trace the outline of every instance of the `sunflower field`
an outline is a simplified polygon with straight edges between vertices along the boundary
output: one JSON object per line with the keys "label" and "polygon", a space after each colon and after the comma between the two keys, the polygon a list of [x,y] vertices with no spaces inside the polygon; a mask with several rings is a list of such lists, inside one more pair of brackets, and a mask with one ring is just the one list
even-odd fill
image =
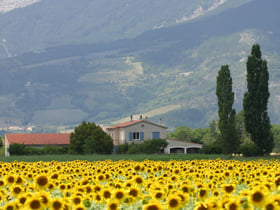
{"label": "sunflower field", "polygon": [[54,161],[42,162],[0,162],[0,209],[7,210],[25,209],[30,210],[40,210],[47,209],[62,210],[129,209],[133,210],[138,209],[152,210],[167,209],[195,209],[199,210],[210,209],[228,209],[232,210],[239,209],[253,210],[264,209],[271,210],[280,209],[280,165],[278,160],[269,160],[247,161],[214,159],[216,160],[180,160],[158,161],[146,160],[142,161],[124,160],[114,161],[110,160],[89,162],[85,160],[66,161],[62,162]]}

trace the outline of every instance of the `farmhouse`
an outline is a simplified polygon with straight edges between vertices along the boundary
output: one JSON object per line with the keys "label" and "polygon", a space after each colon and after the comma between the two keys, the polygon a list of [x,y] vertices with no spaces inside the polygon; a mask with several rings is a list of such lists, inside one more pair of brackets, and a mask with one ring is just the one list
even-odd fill
{"label": "farmhouse", "polygon": [[166,139],[166,129],[168,128],[162,125],[156,124],[143,119],[138,119],[140,120],[132,120],[125,122],[106,128],[107,133],[112,137],[114,145],[117,146],[125,143],[140,142],[145,140],[158,139]]}
{"label": "farmhouse", "polygon": [[28,147],[36,147],[41,148],[46,145],[55,146],[66,146],[70,144],[70,134],[50,133],[45,133],[41,134],[37,133],[32,134],[28,133],[30,134],[5,134],[4,144],[5,148],[5,156],[9,156],[10,155],[8,150],[10,145],[13,144],[23,144]]}
{"label": "farmhouse", "polygon": [[143,119],[136,120],[132,120],[125,122],[121,123],[107,128],[106,130],[108,134],[112,137],[114,145],[117,146],[126,143],[130,143],[134,142],[135,143],[139,142],[140,143],[147,140],[156,139],[166,139],[169,144],[163,152],[168,154],[173,153],[184,153],[182,154],[191,153],[198,153],[201,148],[202,148],[202,144],[193,143],[179,140],[175,140],[167,139],[166,134],[166,129],[168,128],[160,124],[156,124]]}
{"label": "farmhouse", "polygon": [[[112,137],[114,146],[116,147],[122,144],[127,143],[141,143],[141,142],[153,139],[166,139],[169,144],[168,145],[163,152],[168,154],[173,153],[180,153],[184,154],[191,153],[198,153],[202,146],[203,145],[179,140],[175,140],[167,139],[166,132],[167,127],[163,125],[154,123],[144,119],[132,120],[125,122],[105,128],[106,132]],[[9,156],[9,146],[12,144],[23,144],[28,147],[34,147],[41,148],[46,145],[53,146],[68,146],[70,143],[70,133],[47,133],[41,134],[37,133],[29,134],[5,134],[4,142],[5,152],[5,156]]]}

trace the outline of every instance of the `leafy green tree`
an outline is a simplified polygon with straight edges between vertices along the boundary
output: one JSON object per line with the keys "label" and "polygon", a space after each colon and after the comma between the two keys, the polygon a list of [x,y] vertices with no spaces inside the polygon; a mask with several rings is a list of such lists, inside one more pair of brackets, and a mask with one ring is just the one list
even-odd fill
{"label": "leafy green tree", "polygon": [[187,141],[191,141],[191,135],[192,131],[189,127],[185,126],[180,126],[175,129],[175,132],[172,132],[168,134],[168,138],[172,139],[181,140]]}
{"label": "leafy green tree", "polygon": [[278,153],[279,151],[280,153],[280,125],[272,125],[272,132],[274,140],[274,146],[273,151]]}
{"label": "leafy green tree", "polygon": [[218,126],[221,133],[220,138],[220,142],[222,147],[223,153],[227,154],[237,152],[238,148],[239,148],[240,142],[236,135],[235,120],[235,111],[232,107],[234,102],[234,93],[232,90],[232,79],[228,65],[223,65],[218,73],[217,80],[216,93],[218,100],[218,108],[219,106],[218,113],[219,117]]}
{"label": "leafy green tree", "polygon": [[0,148],[3,147],[3,141],[4,141],[2,137],[0,135]]}
{"label": "leafy green tree", "polygon": [[94,123],[89,123],[91,122],[86,123],[85,120],[82,124],[75,128],[73,133],[71,133],[70,138],[69,153],[78,154],[90,153],[89,154],[95,153],[104,154],[112,153],[113,149],[113,141],[111,137],[105,132],[104,132],[100,126],[98,126]]}
{"label": "leafy green tree", "polygon": [[269,97],[270,96],[268,84],[269,76],[266,60],[262,59],[262,56],[259,44],[252,45],[251,53],[248,57],[246,65],[247,67],[247,91],[244,95],[243,103],[244,115],[244,120],[246,129],[250,135],[251,140],[255,143],[259,150],[258,154],[261,155],[267,154],[271,152],[273,148],[273,137],[271,132],[271,128],[270,121],[267,110],[267,106]]}

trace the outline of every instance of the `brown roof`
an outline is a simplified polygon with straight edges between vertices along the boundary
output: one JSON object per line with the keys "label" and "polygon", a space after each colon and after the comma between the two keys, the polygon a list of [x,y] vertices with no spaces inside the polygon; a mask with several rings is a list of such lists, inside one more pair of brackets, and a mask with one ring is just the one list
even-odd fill
{"label": "brown roof", "polygon": [[18,144],[33,145],[66,145],[70,144],[70,134],[50,133],[38,134],[40,133],[32,134],[6,134],[6,137],[10,145],[11,144],[18,143]]}
{"label": "brown roof", "polygon": [[121,123],[113,126],[107,127],[108,130],[118,128],[128,127],[128,126],[136,124],[140,122],[144,122],[154,125],[159,126],[164,128],[168,128],[166,127],[165,126],[156,124],[142,119],[139,120],[134,120]]}
{"label": "brown roof", "polygon": [[125,127],[138,123],[144,121],[142,120],[131,120],[133,121],[129,121],[118,124],[107,128],[108,129],[112,129]]}

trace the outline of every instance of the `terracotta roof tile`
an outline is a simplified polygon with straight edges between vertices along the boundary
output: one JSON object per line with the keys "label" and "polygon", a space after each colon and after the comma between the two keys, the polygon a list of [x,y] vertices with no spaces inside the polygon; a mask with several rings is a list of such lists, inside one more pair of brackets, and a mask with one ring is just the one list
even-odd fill
{"label": "terracotta roof tile", "polygon": [[138,123],[144,121],[142,120],[134,120],[125,122],[112,126],[108,127],[107,129],[112,129],[125,127]]}
{"label": "terracotta roof tile", "polygon": [[50,133],[38,134],[40,133],[32,134],[6,134],[9,144],[18,143],[18,144],[33,145],[66,145],[70,144],[70,134]]}

